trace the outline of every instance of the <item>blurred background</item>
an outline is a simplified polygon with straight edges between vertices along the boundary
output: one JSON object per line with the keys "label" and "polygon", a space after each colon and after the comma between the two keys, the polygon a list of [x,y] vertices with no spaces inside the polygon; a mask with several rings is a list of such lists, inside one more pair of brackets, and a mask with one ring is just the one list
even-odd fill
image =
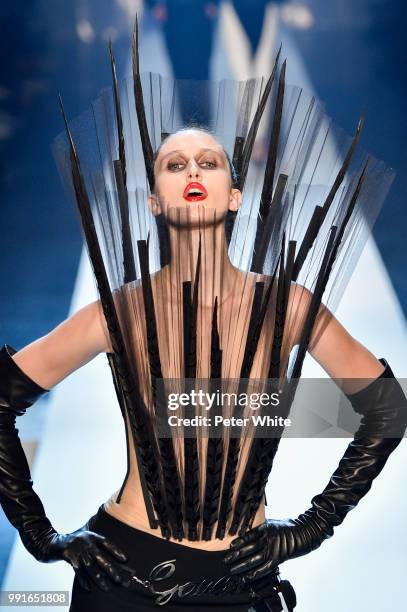
{"label": "blurred background", "polygon": [[[62,128],[57,96],[60,91],[70,118],[87,108],[103,87],[110,84],[107,41],[113,42],[119,76],[129,75],[131,32],[137,13],[140,21],[141,70],[196,79],[244,78],[269,74],[276,48],[283,42],[283,56],[288,57],[288,80],[312,91],[325,103],[327,113],[350,134],[362,112],[367,119],[362,141],[363,147],[395,169],[397,176],[374,229],[377,269],[365,264],[362,274],[382,277],[388,301],[382,301],[382,290],[369,293],[375,315],[365,333],[367,338],[392,318],[396,323],[386,335],[397,349],[405,350],[407,302],[406,250],[407,206],[407,84],[405,34],[407,27],[407,4],[402,0],[315,0],[267,2],[263,0],[167,0],[162,2],[151,0],[4,0],[0,4],[1,48],[0,89],[0,342],[19,348],[50,331],[77,306],[83,246],[77,213],[65,197],[51,152],[51,142]],[[21,421],[21,434],[32,467],[46,434],[50,402],[42,402]],[[0,511],[0,586],[6,574],[16,537]],[[358,610],[386,609],[358,606]],[[407,376],[407,371],[397,371],[398,376]]]}

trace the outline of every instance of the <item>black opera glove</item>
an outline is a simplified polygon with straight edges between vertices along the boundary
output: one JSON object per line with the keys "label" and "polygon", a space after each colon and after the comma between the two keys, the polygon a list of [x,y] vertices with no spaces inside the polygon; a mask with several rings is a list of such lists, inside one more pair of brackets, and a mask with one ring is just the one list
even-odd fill
{"label": "black opera glove", "polygon": [[72,566],[81,585],[84,589],[89,590],[91,582],[106,592],[111,586],[110,578],[113,582],[126,586],[130,585],[131,573],[119,566],[118,561],[122,563],[127,561],[125,554],[111,541],[105,537],[90,530],[85,526],[69,534],[59,534],[54,531],[48,534],[41,543],[42,549],[42,556],[41,560],[47,562],[61,560],[65,560]]}
{"label": "black opera glove", "polygon": [[407,400],[402,389],[385,359],[379,359],[385,368],[382,374],[362,390],[347,396],[355,411],[363,415],[354,439],[348,446],[338,466],[323,492],[312,499],[310,508],[296,519],[276,520],[269,520],[233,541],[225,558],[232,574],[245,573],[245,578],[250,581],[261,577],[272,571],[285,561],[308,553],[319,547],[323,541],[333,535],[335,526],[341,524],[348,512],[356,506],[360,500],[370,489],[373,481],[382,470],[388,458],[401,441],[407,426]]}
{"label": "black opera glove", "polygon": [[8,520],[18,530],[24,546],[38,561],[45,562],[64,560],[71,564],[84,588],[89,588],[89,577],[104,591],[112,585],[108,579],[127,585],[129,577],[116,561],[123,562],[127,559],[116,545],[99,534],[89,531],[88,525],[70,534],[58,534],[46,516],[42,502],[34,490],[29,468],[15,425],[15,417],[25,415],[26,408],[30,407],[38,398],[48,392],[33,381],[22,371],[12,358],[16,350],[5,344],[0,351],[0,503]]}
{"label": "black opera glove", "polygon": [[230,575],[244,574],[246,580],[250,581],[258,579],[274,571],[280,564],[289,559],[304,555],[318,547],[323,542],[320,536],[307,521],[303,521],[299,518],[294,520],[289,519],[281,520],[266,520],[265,522],[232,541],[229,551],[225,558],[225,562],[229,565]]}

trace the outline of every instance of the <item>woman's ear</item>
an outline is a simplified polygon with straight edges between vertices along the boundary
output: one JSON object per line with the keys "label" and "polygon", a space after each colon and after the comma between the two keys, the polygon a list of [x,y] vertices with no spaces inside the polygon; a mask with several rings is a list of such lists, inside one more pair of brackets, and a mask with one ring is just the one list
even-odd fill
{"label": "woman's ear", "polygon": [[240,207],[242,195],[241,191],[238,189],[231,189],[230,195],[229,206],[229,210],[236,212]]}
{"label": "woman's ear", "polygon": [[156,216],[162,213],[161,207],[155,194],[151,194],[148,198],[148,205],[153,215]]}

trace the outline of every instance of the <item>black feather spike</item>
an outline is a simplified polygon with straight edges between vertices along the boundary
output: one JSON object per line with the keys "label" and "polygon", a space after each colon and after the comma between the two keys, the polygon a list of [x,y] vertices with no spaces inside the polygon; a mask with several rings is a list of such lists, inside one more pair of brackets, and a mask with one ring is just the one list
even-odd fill
{"label": "black feather spike", "polygon": [[231,511],[234,486],[236,478],[236,472],[240,449],[240,437],[230,437],[229,440],[223,485],[218,520],[216,535],[216,538],[223,539],[225,535],[226,523]]}
{"label": "black feather spike", "polygon": [[217,519],[217,515],[220,496],[221,486],[223,455],[223,442],[222,437],[209,437],[208,442],[206,460],[206,475],[205,494],[203,514],[203,540],[211,540],[213,527]]}
{"label": "black feather spike", "polygon": [[[199,475],[199,465],[197,443],[198,439],[184,436],[184,484],[185,514],[188,526],[188,539],[193,540],[198,540],[198,525],[200,518]],[[198,299],[198,291],[200,274],[201,258],[201,236],[199,242],[192,301],[191,300],[191,291],[192,285],[190,281],[183,282],[183,314],[184,336],[184,346],[185,378],[190,379],[196,379],[196,373],[197,364],[196,355],[196,334]]]}
{"label": "black feather spike", "polygon": [[163,378],[162,373],[160,357],[154,301],[149,271],[148,250],[147,244],[145,240],[138,240],[137,243],[141,274],[142,286],[146,324],[148,351],[150,369],[153,385],[157,378]]}
{"label": "black feather spike", "polygon": [[261,315],[265,316],[265,309],[262,310],[262,300],[264,288],[264,282],[260,282],[256,282],[250,317],[248,329],[246,345],[241,367],[240,378],[247,379],[250,375],[250,371],[252,366],[255,353],[257,349],[261,326],[262,324]]}
{"label": "black feather spike", "polygon": [[[147,335],[148,350],[153,402],[156,412],[160,416],[166,415],[166,408],[162,397],[157,388],[157,380],[163,378],[159,350],[155,309],[148,259],[148,241],[140,240],[137,242],[140,264]],[[171,524],[173,536],[177,539],[182,539],[184,535],[183,530],[182,498],[176,459],[172,437],[158,437],[166,500],[168,508],[169,520]]]}
{"label": "black feather spike", "polygon": [[279,80],[277,96],[269,147],[267,163],[260,203],[259,213],[262,217],[267,216],[269,204],[272,199],[272,195],[274,187],[274,180],[277,160],[278,148],[280,140],[280,136],[282,116],[284,100],[285,86],[286,60],[282,64]]}
{"label": "black feather spike", "polygon": [[191,295],[191,281],[184,281],[182,284],[183,310],[183,327],[184,349],[184,372],[185,378],[193,378],[196,367],[196,344],[193,332],[193,319]]}
{"label": "black feather spike", "polygon": [[278,214],[278,211],[281,206],[281,202],[285,191],[288,179],[288,176],[284,174],[280,174],[277,183],[270,209],[262,224],[259,219],[257,226],[251,267],[251,271],[262,273],[267,251],[269,247],[273,229],[277,223],[282,222],[282,216]]}
{"label": "black feather spike", "polygon": [[[233,156],[234,165],[238,174],[238,179],[236,187],[242,191],[244,187],[246,179],[251,156],[255,140],[258,130],[271,90],[274,80],[281,52],[281,44],[270,75],[265,87],[248,133],[244,143],[237,139],[235,142],[235,148]],[[242,152],[240,155],[240,149]]]}
{"label": "black feather spike", "polygon": [[198,292],[199,284],[201,269],[201,260],[202,252],[201,245],[202,247],[201,238],[201,234],[199,234],[199,239],[197,259],[195,273],[194,282],[193,303],[193,307],[194,325],[196,326],[197,315],[198,303]]}
{"label": "black feather spike", "polygon": [[[203,540],[210,540],[212,536],[212,529],[217,519],[217,513],[219,502],[221,485],[223,458],[223,441],[222,436],[216,435],[208,438],[206,461],[206,469],[205,490],[203,514]],[[216,386],[212,382],[221,378],[222,362],[222,351],[220,346],[217,317],[217,297],[216,297],[213,311],[211,336],[211,391],[216,392]]]}
{"label": "black feather spike", "polygon": [[[159,452],[147,416],[147,410],[138,388],[137,378],[133,375],[127,355],[124,342],[111,293],[109,283],[98,240],[89,200],[81,170],[79,160],[68,124],[61,97],[60,99],[61,109],[69,144],[73,186],[92,265],[96,279],[103,309],[106,320],[113,349],[117,359],[117,369],[120,385],[128,399],[130,408],[128,413],[134,439],[139,448],[141,460],[150,496],[145,500],[146,506],[153,504],[163,537],[169,537],[168,520],[166,508],[162,501],[162,490],[157,459]],[[150,528],[156,528],[156,524],[152,523]],[[148,517],[153,514],[148,510]]]}
{"label": "black feather spike", "polygon": [[221,379],[222,361],[222,350],[220,347],[220,343],[217,318],[218,303],[218,299],[216,295],[215,299],[213,313],[212,317],[211,340],[211,379]]}
{"label": "black feather spike", "polygon": [[243,136],[236,136],[233,154],[232,161],[233,166],[237,174],[237,180],[233,187],[239,188],[241,184],[241,179],[240,175],[242,163],[242,158],[245,140]]}
{"label": "black feather spike", "polygon": [[183,281],[183,322],[184,344],[184,372],[185,378],[195,378],[196,374],[196,331],[198,300],[198,294],[201,260],[201,236],[199,242],[192,302],[191,301],[191,281]]}
{"label": "black feather spike", "polygon": [[283,235],[280,258],[280,266],[277,287],[277,291],[273,337],[273,340],[271,352],[271,357],[268,378],[272,378],[275,379],[279,377],[280,369],[280,357],[283,333],[284,329],[285,311],[285,289],[284,285],[285,275],[284,263],[285,255],[285,232]]}
{"label": "black feather spike", "polygon": [[122,232],[122,245],[123,261],[124,275],[123,282],[128,283],[134,281],[137,277],[132,242],[130,223],[130,215],[127,190],[123,181],[123,174],[121,164],[119,160],[114,160],[114,166],[115,176],[118,193],[118,197]]}
{"label": "black feather spike", "polygon": [[141,83],[139,61],[138,28],[138,20],[136,15],[135,26],[133,34],[132,59],[133,75],[134,95],[142,147],[146,171],[148,182],[151,190],[154,184],[154,155],[148,130],[145,111],[142,87]]}
{"label": "black feather spike", "polygon": [[278,379],[282,373],[280,369],[282,341],[283,341],[284,331],[291,283],[296,244],[296,241],[289,241],[289,245],[286,265],[284,268],[285,238],[285,233],[283,238],[280,261],[280,269],[278,282],[274,330],[273,335],[273,340],[268,378],[273,379]]}
{"label": "black feather spike", "polygon": [[124,283],[130,282],[136,279],[136,271],[131,237],[129,207],[128,202],[125,145],[122,116],[116,71],[114,55],[111,41],[109,41],[109,51],[111,66],[116,121],[118,141],[119,159],[114,161],[114,169],[119,201],[121,223],[122,229],[123,264],[124,268]]}
{"label": "black feather spike", "polygon": [[[253,441],[253,448],[250,455],[251,461],[246,473],[241,482],[248,486],[243,486],[239,494],[235,509],[235,513],[229,533],[232,535],[236,534],[239,528],[239,535],[243,535],[247,529],[251,527],[253,521],[264,493],[265,488],[279,444],[280,437],[276,437],[270,438],[255,438]],[[247,476],[251,477],[249,481],[244,480]]]}
{"label": "black feather spike", "polygon": [[[196,476],[198,472],[198,458],[196,438],[188,438],[184,436],[184,485],[185,515],[188,526],[188,539],[197,541],[198,537],[197,527],[199,519],[199,482]],[[191,294],[191,281],[186,281],[182,283],[183,307],[183,327],[184,349],[184,362],[185,378],[190,379],[195,377],[196,365],[196,341],[195,328],[193,322],[193,316]]]}
{"label": "black feather spike", "polygon": [[260,443],[258,439],[254,437],[250,450],[249,458],[245,468],[243,477],[240,483],[239,490],[235,504],[232,521],[228,533],[231,535],[235,535],[238,530],[242,514],[250,500],[249,497],[250,486],[247,480],[248,476],[252,478],[256,476],[256,472],[255,468],[259,466],[262,458]]}
{"label": "black feather spike", "polygon": [[293,274],[293,281],[297,280],[299,274],[307,256],[317,236],[323,221],[323,210],[322,206],[317,205],[314,210],[298,252],[294,265]]}
{"label": "black feather spike", "polygon": [[197,442],[196,438],[189,438],[185,437],[184,442],[184,461],[185,467],[184,482],[185,508],[185,515],[188,526],[188,539],[195,542],[198,538],[198,524],[200,517],[199,482],[198,476],[199,470],[199,466],[197,446]]}
{"label": "black feather spike", "polygon": [[310,250],[327,215],[331,205],[338,190],[343,181],[360,138],[364,124],[364,118],[360,117],[356,129],[348,150],[343,163],[327,196],[322,208],[317,206],[314,212],[297,255],[294,265],[293,276],[293,280],[297,279],[303,264]]}
{"label": "black feather spike", "polygon": [[159,437],[159,446],[161,455],[163,475],[166,499],[168,507],[169,520],[171,524],[172,532],[173,537],[178,540],[182,540],[184,536],[182,503],[181,488],[173,442],[172,438],[163,438]]}
{"label": "black feather spike", "polygon": [[113,89],[116,120],[118,139],[119,158],[123,177],[123,182],[126,186],[127,182],[126,163],[124,134],[120,98],[118,88],[115,60],[111,40],[108,45],[111,67]]}
{"label": "black feather spike", "polygon": [[292,375],[293,380],[298,379],[301,373],[302,366],[310,339],[315,321],[330,274],[347,224],[354,209],[361,189],[366,176],[367,169],[369,162],[368,158],[363,168],[343,220],[339,229],[335,226],[331,226],[331,231],[325,251],[323,261],[318,276],[315,288],[313,292],[306,322],[303,328],[295,361],[293,366]]}
{"label": "black feather spike", "polygon": [[[130,474],[130,457],[129,434],[126,418],[129,412],[129,408],[126,404],[126,398],[119,383],[119,376],[118,372],[117,359],[116,355],[112,353],[108,353],[107,356],[112,375],[115,390],[119,405],[125,425],[126,444],[127,454],[127,463],[126,474],[119,492],[116,499],[116,503],[120,503],[122,496]],[[148,504],[145,504],[150,526],[154,529],[158,527],[158,524],[154,514],[147,483],[142,462],[140,455],[140,448],[135,444],[135,451],[139,475],[144,499],[150,500]]]}
{"label": "black feather spike", "polygon": [[[125,405],[125,400],[124,395],[120,387],[119,383],[116,360],[116,356],[112,353],[107,353],[108,362],[110,367],[115,390],[116,395],[124,422],[126,423],[127,408]],[[125,430],[126,437],[127,461],[127,465],[126,474],[123,483],[116,500],[117,503],[120,503],[121,497],[130,473],[130,451],[129,446],[128,429],[126,425]],[[139,458],[137,452],[137,460]]]}
{"label": "black feather spike", "polygon": [[[273,222],[273,216],[270,217],[270,209],[272,205],[275,173],[280,135],[282,116],[284,102],[285,86],[286,60],[284,62],[280,73],[277,96],[269,145],[268,155],[261,196],[260,201],[255,239],[254,244],[254,252],[252,266],[252,271],[262,271],[262,259],[258,253],[266,225],[269,234],[272,229],[266,224],[269,219],[269,223]],[[286,175],[280,175],[278,181],[276,189],[282,187],[282,177]],[[263,242],[263,251],[267,246],[269,241]]]}
{"label": "black feather spike", "polygon": [[297,243],[296,241],[290,240],[288,244],[288,249],[286,266],[285,281],[285,312],[287,312],[287,309],[291,283],[293,280],[293,275],[294,265]]}

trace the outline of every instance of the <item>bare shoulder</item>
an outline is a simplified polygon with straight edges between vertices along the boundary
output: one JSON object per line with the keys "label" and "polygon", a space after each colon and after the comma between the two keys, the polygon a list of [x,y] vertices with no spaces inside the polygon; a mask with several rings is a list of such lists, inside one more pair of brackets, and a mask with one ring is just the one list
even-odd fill
{"label": "bare shoulder", "polygon": [[83,307],[62,322],[48,333],[27,345],[13,355],[13,359],[22,370],[33,380],[45,389],[50,389],[70,374],[90,361],[101,352],[107,352],[111,350],[108,331],[101,304],[98,300]]}
{"label": "bare shoulder", "polygon": [[85,307],[89,309],[90,323],[93,327],[95,336],[95,340],[100,349],[100,352],[113,352],[108,328],[101,300],[99,299]]}
{"label": "bare shoulder", "polygon": [[53,333],[60,328],[64,332],[73,334],[79,341],[82,337],[84,341],[87,340],[95,352],[107,352],[111,348],[110,343],[108,328],[101,301],[97,300],[79,309],[52,332]]}
{"label": "bare shoulder", "polygon": [[288,301],[289,305],[297,307],[302,309],[309,308],[311,300],[313,295],[311,291],[304,286],[296,282],[291,282],[289,296]]}
{"label": "bare shoulder", "polygon": [[[321,303],[318,308],[309,343],[308,351],[330,376],[339,383],[347,393],[357,392],[363,385],[363,377],[377,378],[383,370],[383,366],[373,354],[355,338],[346,329],[325,304]],[[309,309],[313,295],[311,291],[299,284],[293,283],[290,289],[288,315],[291,319],[288,326],[292,328],[292,346],[298,343],[305,319],[309,316]]]}
{"label": "bare shoulder", "polygon": [[[290,337],[290,344],[291,348],[300,342],[301,333],[306,319],[309,315],[310,308],[313,297],[313,293],[302,284],[295,282],[291,282],[287,305],[286,326],[289,331]],[[332,314],[321,302],[317,312],[314,328],[314,341],[316,337],[316,330],[318,329],[320,334],[324,323],[326,325]]]}

